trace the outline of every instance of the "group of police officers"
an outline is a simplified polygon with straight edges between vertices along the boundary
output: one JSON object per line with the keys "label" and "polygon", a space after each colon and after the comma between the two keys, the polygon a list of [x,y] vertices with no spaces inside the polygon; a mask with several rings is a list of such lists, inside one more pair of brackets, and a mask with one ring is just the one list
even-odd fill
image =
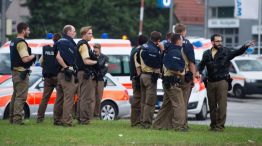
{"label": "group of police officers", "polygon": [[[101,53],[101,44],[94,44],[94,49],[93,51],[88,43],[93,36],[93,34],[91,26],[82,27],[80,31],[82,39],[76,44],[73,39],[76,35],[76,31],[73,25],[67,25],[63,27],[62,38],[59,34],[55,34],[53,38],[54,43],[53,47],[48,45],[43,47],[43,53],[39,60],[42,67],[43,67],[44,89],[43,97],[38,110],[37,123],[43,122],[45,113],[50,96],[55,88],[57,92],[56,99],[54,106],[54,125],[59,125],[67,127],[71,127],[73,122],[72,114],[74,105],[76,105],[76,111],[75,115],[79,124],[85,125],[89,123],[93,116],[99,116],[100,103],[103,94],[104,84],[104,77],[107,72],[108,57]],[[16,38],[11,41],[10,47],[11,65],[13,85],[14,90],[10,106],[10,123],[15,124],[23,125],[23,110],[24,104],[27,98],[29,82],[30,66],[35,62],[36,56],[31,54],[31,50],[25,40],[25,39],[30,33],[29,25],[25,23],[19,23],[17,27],[18,34]],[[75,95],[79,96],[75,102]]]}
{"label": "group of police officers", "polygon": [[[197,68],[196,65],[193,45],[185,37],[187,32],[184,24],[177,24],[175,27],[175,33],[168,33],[166,36],[166,40],[161,42],[161,32],[153,31],[150,36],[150,40],[148,42],[146,36],[140,35],[138,39],[138,46],[132,50],[130,56],[131,78],[133,86],[133,101],[131,104],[131,126],[141,126],[142,128],[167,129],[184,132],[189,130],[187,119],[187,107],[192,88],[194,87],[194,79],[200,79],[200,75],[205,68],[207,68],[207,77],[206,81],[208,101],[209,102],[211,122],[209,130],[222,132],[225,128],[227,101],[227,91],[230,90],[231,80],[228,69],[230,61],[235,57],[244,53],[248,47],[254,45],[254,41],[250,41],[244,44],[240,49],[236,50],[229,49],[222,46],[222,36],[218,34],[211,35],[212,48],[204,52],[203,57]],[[157,97],[157,81],[159,77],[161,77],[164,91],[163,103],[155,119],[153,119]]]}
{"label": "group of police officers", "polygon": [[[156,129],[174,129],[178,131],[185,131],[188,129],[187,120],[187,106],[193,84],[193,79],[196,71],[194,53],[192,44],[185,38],[186,32],[186,27],[182,24],[177,24],[175,28],[176,33],[167,33],[165,41],[161,42],[161,32],[153,31],[150,36],[150,40],[148,42],[146,36],[140,35],[138,39],[138,47],[132,50],[130,57],[131,77],[134,90],[131,114],[131,126],[136,126],[140,125],[144,128],[150,128],[151,126]],[[155,108],[155,104],[157,100],[157,81],[160,76],[163,81],[163,86],[164,92],[163,103],[154,121],[153,119]]]}
{"label": "group of police officers", "polygon": [[[193,45],[185,37],[187,32],[185,24],[177,24],[175,28],[175,33],[167,33],[165,41],[161,41],[162,36],[160,32],[155,31],[151,32],[149,40],[146,36],[142,35],[138,36],[138,46],[132,49],[130,56],[130,79],[132,80],[133,94],[133,101],[131,104],[131,127],[141,126],[146,129],[150,128],[159,129],[173,129],[177,131],[186,131],[189,129],[187,121],[187,107],[192,88],[194,85],[194,78],[199,79],[204,68],[207,68],[207,92],[211,119],[210,130],[215,131],[223,131],[225,127],[227,101],[227,90],[230,88],[231,80],[228,69],[229,61],[235,57],[244,53],[249,46],[254,45],[254,41],[247,42],[238,50],[232,50],[222,46],[222,36],[218,34],[214,34],[211,38],[212,48],[204,52],[203,57],[197,68],[195,64],[195,58]],[[57,93],[54,109],[54,125],[60,125],[68,127],[72,127],[72,110],[75,102],[73,97],[77,94],[79,99],[76,102],[76,118],[79,124],[85,125],[89,123],[93,116],[98,116],[104,85],[103,78],[107,71],[107,65],[108,59],[105,55],[101,54],[101,44],[94,44],[94,51],[92,51],[88,41],[90,41],[93,35],[92,28],[89,26],[81,28],[80,32],[82,39],[76,44],[73,39],[76,35],[76,31],[73,25],[67,25],[63,27],[62,39],[59,34],[55,34],[53,38],[54,43],[53,47],[49,46],[43,47],[43,54],[39,60],[43,68],[44,86],[44,91],[42,100],[38,111],[37,122],[40,123],[44,121],[44,115],[51,93],[56,87]],[[23,108],[27,97],[30,71],[29,68],[34,63],[36,56],[31,54],[31,50],[25,40],[30,32],[28,24],[24,23],[20,23],[17,27],[18,34],[16,38],[11,41],[10,48],[12,76],[14,90],[10,105],[10,123],[15,124],[23,124]],[[164,91],[163,103],[155,119],[153,119],[157,97],[157,79],[161,77]]]}

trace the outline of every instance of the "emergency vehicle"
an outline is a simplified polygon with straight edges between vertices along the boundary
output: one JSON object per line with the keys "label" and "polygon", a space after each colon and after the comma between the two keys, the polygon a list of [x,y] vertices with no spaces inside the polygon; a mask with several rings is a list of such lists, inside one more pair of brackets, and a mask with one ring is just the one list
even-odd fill
{"label": "emergency vehicle", "polygon": [[[131,44],[129,40],[115,39],[92,39],[89,43],[92,49],[94,43],[101,43],[101,52],[109,57],[109,64],[108,68],[109,68],[108,72],[119,82],[125,87],[127,88],[128,93],[131,98],[133,94],[132,91],[132,86],[129,75],[130,75],[129,65],[130,53],[132,49]],[[206,93],[206,90],[202,82],[195,80],[196,83],[194,88],[193,88],[188,107],[188,113],[196,115],[197,119],[206,119],[208,111],[208,105]],[[210,41],[206,39],[202,38],[189,37],[190,42],[194,45],[195,53],[199,56],[200,60],[202,58],[201,54],[205,49],[210,49],[212,45]],[[54,41],[46,39],[30,39],[26,40],[28,44],[32,49],[32,54],[42,54],[42,47],[46,45],[52,45]],[[0,57],[5,55],[10,64],[10,60],[7,55],[9,55],[9,46],[10,42],[5,43],[0,50]],[[160,100],[163,98],[163,92],[162,81],[163,80],[159,79],[157,85],[157,95]],[[156,109],[159,109],[162,103],[159,99],[156,104]],[[76,43],[81,39],[74,39]],[[7,65],[9,70],[10,67]],[[1,58],[0,60],[0,65],[1,63]],[[2,60],[3,61],[7,61],[6,60]]]}

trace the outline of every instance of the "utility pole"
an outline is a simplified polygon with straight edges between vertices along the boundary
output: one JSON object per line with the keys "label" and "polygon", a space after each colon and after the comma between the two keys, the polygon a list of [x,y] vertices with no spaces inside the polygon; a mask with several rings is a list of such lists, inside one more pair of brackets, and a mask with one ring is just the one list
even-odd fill
{"label": "utility pole", "polygon": [[262,15],[261,17],[262,4],[261,0],[259,0],[258,13],[258,55],[260,55],[261,51],[260,53],[261,45],[261,30],[262,28],[261,23],[261,19]]}
{"label": "utility pole", "polygon": [[2,6],[1,10],[2,8],[1,15],[1,44],[4,44],[6,40],[6,11],[7,5],[6,0],[2,0]]}
{"label": "utility pole", "polygon": [[170,13],[169,16],[169,32],[173,32],[172,28],[173,30],[173,21],[174,7],[174,0],[171,0],[170,12],[168,13]]}
{"label": "utility pole", "polygon": [[140,12],[140,16],[139,29],[139,35],[141,35],[143,31],[143,22],[144,8],[144,0],[141,0]]}
{"label": "utility pole", "polygon": [[208,0],[205,0],[205,16],[204,14],[205,18],[204,31],[204,37],[207,38],[208,38]]}

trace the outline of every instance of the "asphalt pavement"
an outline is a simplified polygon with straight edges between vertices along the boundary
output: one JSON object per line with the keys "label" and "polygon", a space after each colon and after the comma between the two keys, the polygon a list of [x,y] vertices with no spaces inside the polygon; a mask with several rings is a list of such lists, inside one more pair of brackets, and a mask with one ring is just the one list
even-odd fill
{"label": "asphalt pavement", "polygon": [[[262,95],[256,95],[254,96],[248,96],[242,99],[238,99],[233,97],[228,97],[228,101],[227,114],[226,126],[242,127],[261,128],[262,128]],[[210,123],[210,118],[204,121],[198,121],[193,118],[189,118],[189,123],[197,124],[206,125],[208,126]]]}

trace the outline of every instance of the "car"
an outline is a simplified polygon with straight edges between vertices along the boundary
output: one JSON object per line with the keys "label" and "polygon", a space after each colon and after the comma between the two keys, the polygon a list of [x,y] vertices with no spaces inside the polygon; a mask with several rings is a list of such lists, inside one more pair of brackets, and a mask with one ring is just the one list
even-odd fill
{"label": "car", "polygon": [[[114,79],[111,75],[107,73],[105,77],[106,85],[101,102],[101,110],[100,115],[101,119],[106,120],[114,120],[120,118],[125,118],[130,117],[130,109],[129,96],[125,87],[124,87]],[[32,116],[36,116],[38,108],[42,98],[43,93],[44,83],[41,72],[32,71],[32,73],[29,77],[29,88],[27,100],[24,107],[24,113],[26,119]],[[7,119],[9,116],[9,106],[11,99],[13,91],[13,85],[11,75],[8,79],[0,84],[0,119]],[[53,115],[53,107],[55,102],[56,96],[56,91],[54,90],[49,100],[47,109],[45,113],[47,115]]]}
{"label": "car", "polygon": [[233,80],[232,83],[232,90],[229,91],[229,94],[231,94],[238,98],[242,98],[246,96],[246,95],[257,94],[262,94],[262,61],[253,56],[245,55],[243,56],[239,56],[230,61],[232,62],[231,63],[229,67],[230,76],[231,76]]}

